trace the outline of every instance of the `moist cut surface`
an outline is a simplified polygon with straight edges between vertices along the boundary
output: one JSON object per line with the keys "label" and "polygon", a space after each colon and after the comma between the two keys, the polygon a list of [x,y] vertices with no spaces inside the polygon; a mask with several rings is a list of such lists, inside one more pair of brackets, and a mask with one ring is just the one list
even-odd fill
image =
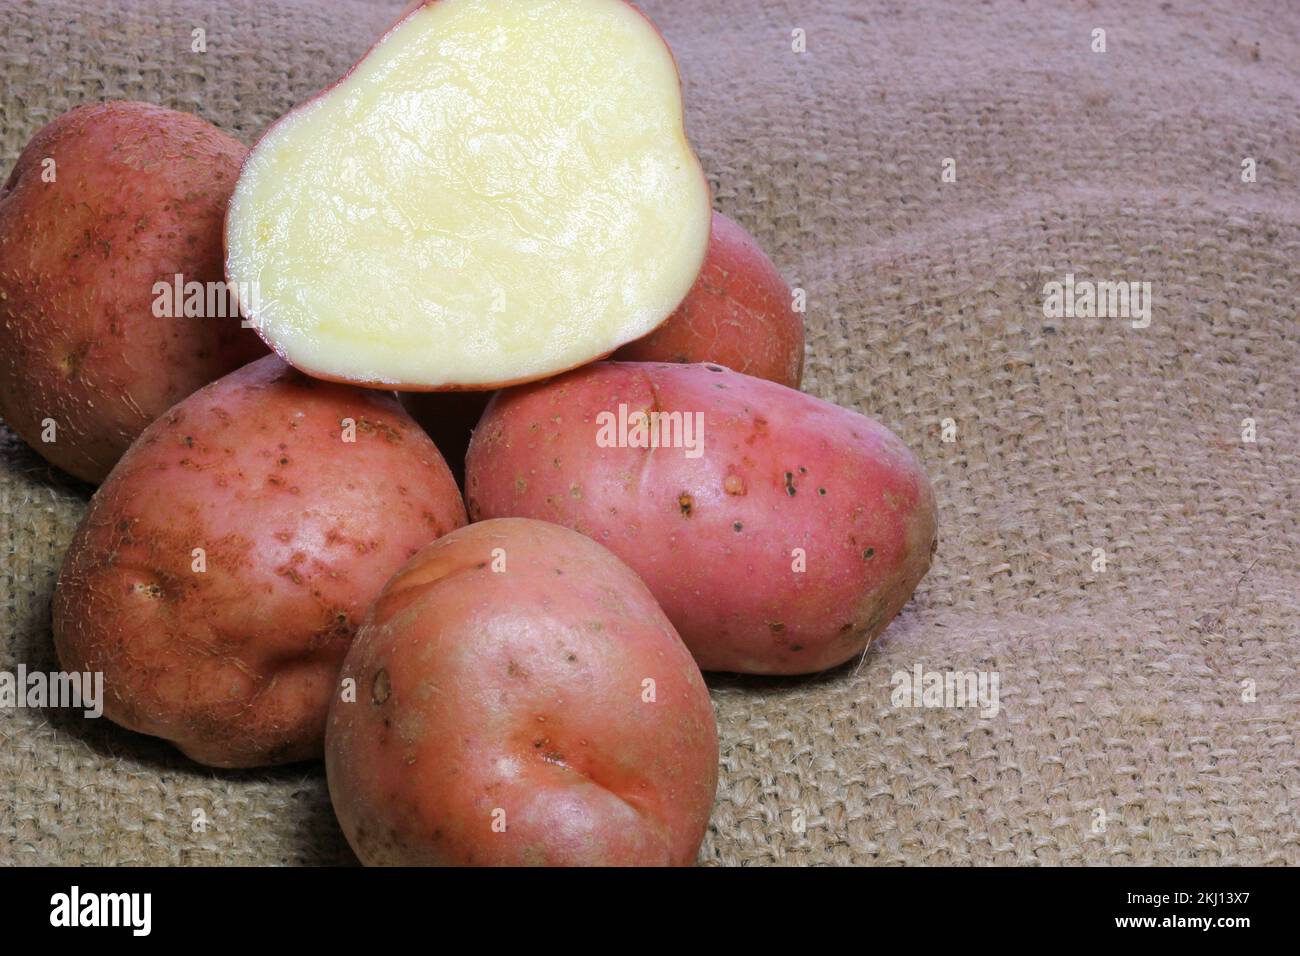
{"label": "moist cut surface", "polygon": [[700,270],[708,240],[710,213],[707,185],[683,129],[680,83],[670,52],[649,21],[621,0],[441,0],[418,9],[391,30],[341,82],[277,122],[251,154],[234,193],[227,222],[228,278],[256,290],[245,310],[263,337],[296,366],[325,378],[420,389],[495,385],[537,378],[592,360],[654,329],[682,299]]}

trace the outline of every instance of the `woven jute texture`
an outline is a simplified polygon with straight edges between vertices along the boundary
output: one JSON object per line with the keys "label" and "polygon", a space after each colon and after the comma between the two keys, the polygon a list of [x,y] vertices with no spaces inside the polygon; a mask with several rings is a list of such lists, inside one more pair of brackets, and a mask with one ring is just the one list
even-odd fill
{"label": "woven jute texture", "polygon": [[[719,207],[750,229],[808,301],[808,391],[881,419],[919,453],[936,485],[942,538],[934,567],[907,609],[860,662],[806,679],[710,678],[722,739],[720,787],[701,861],[725,864],[1300,863],[1296,734],[1300,695],[1300,385],[1300,202],[1300,6],[1282,0],[1173,2],[658,0],[644,4],[675,50],[683,72],[691,130]],[[194,112],[249,143],[281,113],[339,76],[365,49],[401,4],[340,0],[4,1],[0,5],[0,150],[6,171],[36,129],[71,106],[108,98],[142,99]],[[161,743],[64,711],[0,711],[0,863],[354,863],[335,823],[318,765],[240,774],[198,768]],[[0,670],[55,668],[48,609],[59,562],[89,495],[4,432],[0,483]],[[1044,285],[1089,280],[1151,282],[1153,308],[1148,328],[1121,318],[1044,318]],[[997,674],[999,710],[894,706],[895,673],[923,671]],[[195,29],[206,30],[206,53],[191,52]]]}

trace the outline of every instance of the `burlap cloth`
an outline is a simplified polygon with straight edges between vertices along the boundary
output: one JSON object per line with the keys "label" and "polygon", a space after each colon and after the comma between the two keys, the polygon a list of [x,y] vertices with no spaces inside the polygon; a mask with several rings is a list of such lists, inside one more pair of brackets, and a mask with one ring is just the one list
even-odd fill
{"label": "burlap cloth", "polygon": [[[1297,863],[1300,537],[1300,330],[1296,316],[1300,246],[1300,6],[1277,2],[843,2],[660,0],[644,4],[675,49],[685,79],[690,127],[720,207],[750,229],[809,301],[807,390],[883,420],[920,454],[936,485],[942,538],[935,565],[910,606],[861,662],[811,680],[711,679],[723,743],[719,793],[701,860],[722,863]],[[105,98],[142,99],[197,113],[249,143],[277,116],[342,73],[365,49],[401,2],[6,0],[0,6],[0,110],[4,174],[32,133],[68,107]],[[0,863],[338,863],[353,859],[333,820],[320,767],[222,773],[189,764],[164,744],[64,712],[0,711]],[[0,486],[0,669],[56,667],[49,634],[50,591],[87,494],[4,432]],[[1155,314],[1144,331],[1121,319],[1043,318],[1043,284],[1063,277],[1151,281]],[[986,720],[970,709],[891,707],[892,675],[920,664],[927,670],[997,671],[1001,712]],[[206,29],[207,53],[191,53],[192,29]],[[1243,158],[1256,158],[1258,182],[1241,182]],[[1091,52],[1093,29],[1106,29],[1106,53]],[[956,183],[940,181],[946,157],[955,159]],[[1244,418],[1256,420],[1257,442],[1242,441]],[[805,30],[806,53],[792,52],[793,30]],[[1105,572],[1093,571],[1094,547],[1109,557]],[[209,818],[205,833],[190,827],[197,808]]]}

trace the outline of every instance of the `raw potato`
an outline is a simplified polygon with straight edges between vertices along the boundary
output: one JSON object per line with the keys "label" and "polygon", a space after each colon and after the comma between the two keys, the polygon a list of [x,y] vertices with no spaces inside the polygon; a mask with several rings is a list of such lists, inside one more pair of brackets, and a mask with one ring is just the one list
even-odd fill
{"label": "raw potato", "polygon": [[344,832],[361,861],[373,865],[687,865],[695,861],[708,821],[717,779],[718,744],[711,702],[699,670],[641,580],[607,550],[568,529],[524,519],[474,523],[426,547],[391,580],[368,614],[343,667],[342,679],[355,681],[356,699],[333,702],[326,738],[326,763],[331,799]]}
{"label": "raw potato", "polygon": [[[919,463],[895,435],[871,419],[787,388],[711,365],[599,363],[541,384],[505,390],[494,399],[474,435],[467,459],[466,492],[471,520],[524,515],[574,528],[610,548],[640,574],[703,669],[775,674],[806,673],[828,668],[858,655],[900,610],[928,569],[937,540],[933,491]],[[703,421],[687,443],[661,431],[660,447],[632,447],[651,439],[635,429],[634,415],[641,413],[678,414],[679,423]]]}
{"label": "raw potato", "polygon": [[208,386],[172,409],[145,431],[96,494],[64,561],[54,598],[54,641],[64,670],[104,672],[106,716],[125,727],[171,740],[191,758],[216,767],[250,767],[321,757],[327,710],[341,662],[366,607],[390,575],[427,542],[466,523],[459,492],[435,447],[389,394],[315,381],[270,355]]}
{"label": "raw potato", "polygon": [[111,102],[77,108],[46,125],[24,149],[0,195],[0,418],[48,461],[86,482],[99,483],[143,429],[174,404],[211,381],[267,353],[257,336],[235,317],[155,317],[155,283],[223,281],[222,222],[246,149],[221,131],[194,116],[142,103]]}
{"label": "raw potato", "polygon": [[279,120],[253,150],[239,179],[227,221],[228,275],[258,287],[261,305],[250,310],[261,335],[292,364],[318,377],[416,391],[487,387],[541,378],[591,361],[654,329],[680,304],[700,270],[708,242],[710,207],[707,182],[685,135],[679,77],[671,53],[647,18],[622,0],[431,0],[402,18],[338,84]]}
{"label": "raw potato", "polygon": [[804,329],[801,315],[793,309],[792,291],[752,237],[733,221],[716,211],[713,215],[710,244],[703,269],[684,301],[664,324],[644,338],[622,347],[613,355],[614,360],[692,363],[713,362],[743,373],[798,389],[801,382],[804,358]]}

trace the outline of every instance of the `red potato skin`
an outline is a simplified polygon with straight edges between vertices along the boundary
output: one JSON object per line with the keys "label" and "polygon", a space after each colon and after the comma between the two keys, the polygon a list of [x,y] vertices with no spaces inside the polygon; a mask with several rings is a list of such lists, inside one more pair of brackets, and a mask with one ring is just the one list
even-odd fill
{"label": "red potato skin", "polygon": [[[707,364],[600,363],[539,385],[502,391],[489,407],[474,436],[467,458],[466,494],[471,520],[515,515],[550,521],[575,529],[610,548],[642,577],[704,670],[794,675],[827,669],[858,655],[901,609],[926,571],[937,543],[933,491],[917,460],[891,431],[868,418],[781,386]],[[633,410],[704,412],[704,451],[692,460],[679,448],[598,447],[599,413],[616,412],[621,402]],[[807,567],[797,572],[795,549],[803,549]]]}
{"label": "red potato skin", "polygon": [[[186,281],[221,281],[223,274],[222,227],[226,206],[247,149],[242,144],[195,116],[143,103],[110,102],[81,107],[57,118],[37,133],[19,158],[0,195],[0,415],[21,438],[53,464],[82,480],[98,484],[148,423],[200,387],[267,353],[254,331],[240,327],[240,318],[154,317],[154,284],[181,273]],[[43,420],[56,422],[56,441],[42,442]],[[46,158],[55,160],[55,182],[41,181]]]}
{"label": "red potato skin", "polygon": [[[104,672],[106,716],[126,728],[168,739],[197,762],[222,767],[254,767],[321,757],[327,711],[341,663],[365,609],[392,573],[429,541],[466,523],[460,494],[435,447],[391,395],[315,381],[268,356],[194,393],[145,430],[95,495],[68,551],[55,589],[53,616],[55,647],[65,670]],[[206,571],[194,571],[194,548],[205,549]],[[344,418],[355,421],[355,442],[344,442]]]}
{"label": "red potato skin", "polygon": [[[502,388],[545,379],[609,357],[613,353],[605,353],[592,357],[588,362],[560,371],[490,383],[453,383],[433,388],[410,383],[354,380],[334,375],[325,370],[300,367],[301,371],[319,379],[373,389],[396,390],[404,394],[440,394],[452,392],[477,392],[489,395]],[[264,131],[258,142],[266,138],[275,127],[329,92],[348,78],[361,62],[371,55],[407,18],[420,9],[434,5],[443,0],[413,0],[397,16],[393,22],[358,61],[338,80],[291,110]],[[628,3],[630,7],[654,29],[668,50],[681,86],[680,66],[667,42],[649,16],[636,5]],[[222,241],[222,253],[227,265],[224,273],[230,282],[228,250],[229,216],[228,208],[223,220]],[[287,362],[289,358],[258,328],[256,334],[261,337],[265,346]],[[712,193],[703,166],[696,162],[707,193]],[[246,307],[245,314],[250,316],[250,322],[256,330],[256,316]],[[250,151],[245,156],[241,169],[246,162]],[[802,346],[799,361],[802,370]]]}
{"label": "red potato skin", "polygon": [[[601,546],[565,528],[521,518],[472,524],[427,546],[392,578],[368,614],[343,667],[342,679],[355,681],[355,700],[334,699],[325,742],[331,799],[347,840],[367,865],[688,865],[696,860],[716,790],[718,743],[711,701],[698,668],[646,588],[631,570]],[[654,701],[644,699],[645,680],[654,680]],[[495,555],[504,555],[504,571],[493,570]]]}
{"label": "red potato skin", "polygon": [[709,246],[702,272],[677,310],[656,331],[615,351],[614,361],[698,363],[713,362],[743,373],[797,389],[802,381],[805,336],[802,318],[793,308],[791,290],[768,257],[744,229],[724,215],[714,211]]}

